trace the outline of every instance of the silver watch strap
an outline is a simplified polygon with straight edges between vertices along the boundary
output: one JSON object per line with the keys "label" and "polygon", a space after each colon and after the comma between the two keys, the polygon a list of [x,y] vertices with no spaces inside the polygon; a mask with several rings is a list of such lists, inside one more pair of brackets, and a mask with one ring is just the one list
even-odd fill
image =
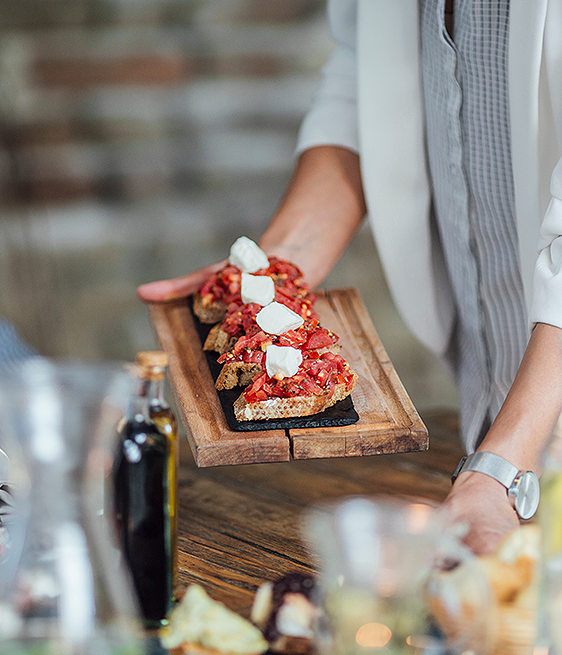
{"label": "silver watch strap", "polygon": [[508,489],[510,488],[513,482],[519,473],[519,469],[500,456],[489,452],[476,452],[468,456],[462,468],[462,472],[467,471],[475,471],[483,473],[495,479]]}

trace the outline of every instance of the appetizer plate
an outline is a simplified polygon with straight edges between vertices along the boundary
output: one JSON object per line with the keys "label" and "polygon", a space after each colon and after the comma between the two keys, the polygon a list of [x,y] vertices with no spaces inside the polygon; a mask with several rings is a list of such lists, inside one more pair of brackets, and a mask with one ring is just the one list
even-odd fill
{"label": "appetizer plate", "polygon": [[182,422],[196,462],[199,467],[333,457],[343,457],[419,451],[427,450],[429,444],[427,430],[405,390],[379,339],[357,289],[333,289],[319,293],[315,308],[319,315],[321,324],[339,335],[343,356],[360,377],[352,394],[353,407],[359,418],[356,422],[345,425],[323,425],[317,422],[304,427],[286,427],[277,423],[269,429],[247,430],[232,429],[225,415],[201,341],[196,320],[192,314],[190,300],[150,305],[150,314],[157,341],[170,358],[169,372],[171,385]]}
{"label": "appetizer plate", "polygon": [[[256,420],[240,421],[236,419],[233,405],[242,392],[241,386],[217,392],[229,428],[236,431],[246,431],[307,428],[328,427],[335,427],[352,424],[358,421],[359,417],[354,408],[351,395],[322,412],[313,415],[280,419]],[[213,351],[205,351],[207,361],[214,383],[222,370],[222,365],[218,363],[219,354]],[[202,345],[204,344],[212,326],[203,324],[194,316],[194,322]]]}

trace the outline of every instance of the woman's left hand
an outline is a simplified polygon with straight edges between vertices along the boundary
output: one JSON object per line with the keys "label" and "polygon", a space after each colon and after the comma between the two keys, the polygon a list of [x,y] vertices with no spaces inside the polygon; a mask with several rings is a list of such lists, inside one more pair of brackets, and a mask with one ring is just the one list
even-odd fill
{"label": "woman's left hand", "polygon": [[481,473],[472,471],[463,473],[459,476],[441,507],[438,511],[448,527],[455,525],[464,526],[466,532],[463,537],[463,542],[477,555],[488,555],[494,553],[505,537],[511,532],[519,527],[520,523],[519,519],[509,500],[505,487],[494,479]]}

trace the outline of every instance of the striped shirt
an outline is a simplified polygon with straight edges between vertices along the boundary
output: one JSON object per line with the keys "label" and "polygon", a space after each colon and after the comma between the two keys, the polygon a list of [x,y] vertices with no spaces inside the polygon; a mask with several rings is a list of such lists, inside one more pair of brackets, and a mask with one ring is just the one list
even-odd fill
{"label": "striped shirt", "polygon": [[456,0],[452,39],[445,28],[444,0],[421,0],[422,73],[426,114],[428,157],[433,193],[434,212],[449,274],[455,294],[457,313],[454,342],[449,356],[459,388],[461,433],[469,453],[475,448],[486,427],[496,416],[514,379],[528,339],[527,316],[520,273],[510,149],[507,71],[509,0]]}

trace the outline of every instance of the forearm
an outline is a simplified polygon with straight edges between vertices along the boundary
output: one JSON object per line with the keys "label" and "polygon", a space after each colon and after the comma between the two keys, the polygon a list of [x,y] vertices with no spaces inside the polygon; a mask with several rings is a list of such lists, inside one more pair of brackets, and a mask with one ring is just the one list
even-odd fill
{"label": "forearm", "polygon": [[[521,470],[533,470],[539,475],[541,455],[562,409],[562,329],[540,322],[534,329],[516,378],[501,410],[478,450],[492,452],[503,457]],[[465,524],[469,527],[465,540],[468,546],[481,555],[493,553],[508,533],[518,527],[519,521],[503,486],[493,478],[476,471],[462,471],[452,487],[442,509],[446,514],[448,522]]]}
{"label": "forearm", "polygon": [[305,151],[301,156],[285,197],[260,241],[260,245],[268,255],[275,255],[293,262],[298,265],[312,288],[320,284],[339,258],[362,222],[366,210],[360,174],[359,157],[351,151],[336,146],[322,146]]}
{"label": "forearm", "polygon": [[540,474],[540,456],[552,432],[554,426],[562,410],[562,329],[539,322],[533,331],[524,357],[513,385],[500,412],[478,450],[493,452],[502,456],[522,470],[530,469]]}

